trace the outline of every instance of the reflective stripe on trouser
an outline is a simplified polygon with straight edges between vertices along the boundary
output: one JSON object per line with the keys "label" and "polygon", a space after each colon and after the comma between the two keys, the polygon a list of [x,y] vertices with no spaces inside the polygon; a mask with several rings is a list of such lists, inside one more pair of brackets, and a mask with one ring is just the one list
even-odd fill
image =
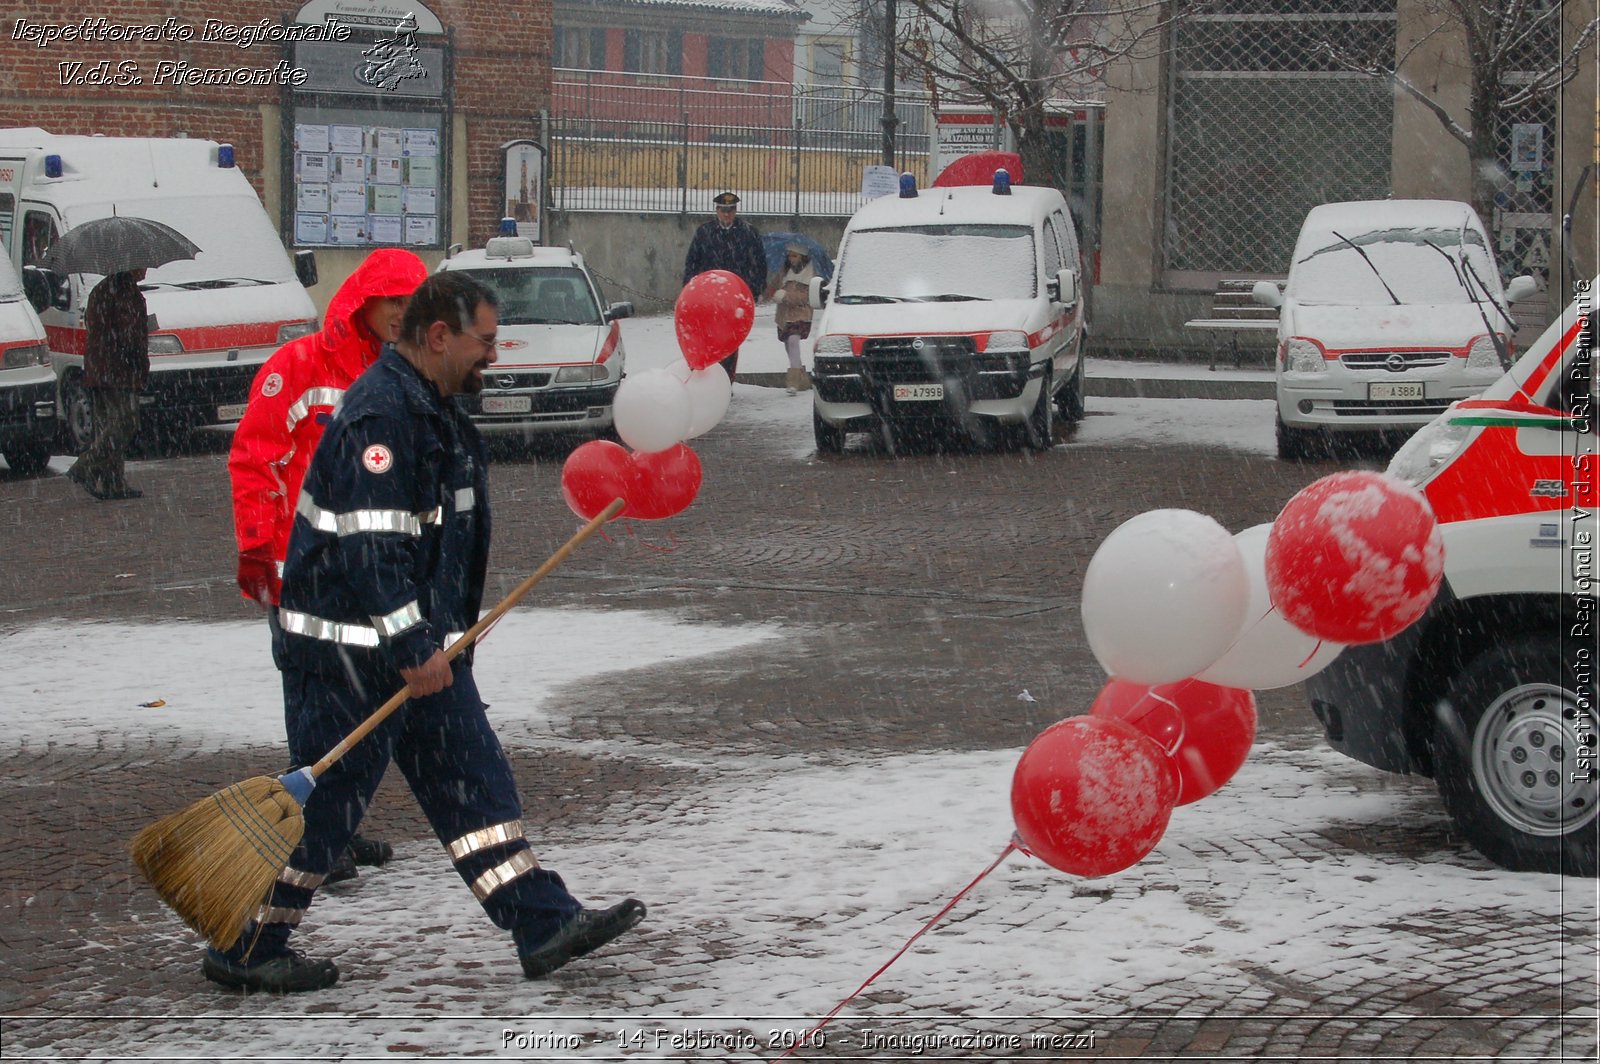
{"label": "reflective stripe on trouser", "polygon": [[[441,843],[447,847],[474,833],[521,821],[520,800],[509,764],[489,724],[469,666],[455,664],[453,685],[432,696],[407,702],[321,776],[304,809],[306,832],[288,864],[297,871],[325,875],[358,829],[367,806],[391,760],[400,768]],[[554,872],[536,866],[526,840],[508,833],[505,843],[476,847],[455,862],[466,885],[495,883],[480,899],[489,917],[501,928],[556,928],[581,907]],[[378,703],[353,692],[348,684],[294,670],[284,671],[287,728],[292,761],[301,765],[314,763],[370,714]],[[280,881],[275,885],[269,906],[291,910],[308,908],[314,891]],[[274,932],[279,950],[290,929],[284,924],[268,924],[262,933]],[[509,862],[518,867],[494,874]]]}

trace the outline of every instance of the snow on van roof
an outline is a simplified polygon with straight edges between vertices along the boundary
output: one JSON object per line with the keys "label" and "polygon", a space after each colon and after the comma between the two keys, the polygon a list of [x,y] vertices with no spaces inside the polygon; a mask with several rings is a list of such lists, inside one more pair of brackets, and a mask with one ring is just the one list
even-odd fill
{"label": "snow on van roof", "polygon": [[0,129],[0,155],[8,149],[37,149],[62,156],[63,177],[48,181],[48,199],[62,209],[89,203],[102,203],[152,193],[163,197],[248,192],[254,199],[254,190],[237,168],[220,168],[215,161],[216,141],[190,138],[134,138],[52,134],[36,127]]}
{"label": "snow on van roof", "polygon": [[849,223],[851,230],[897,226],[949,223],[974,223],[1030,225],[1054,207],[1064,205],[1064,199],[1056,189],[1033,186],[1013,186],[1011,196],[996,195],[986,185],[920,189],[916,198],[902,198],[896,195],[887,195],[871,201],[858,210]]}
{"label": "snow on van roof", "polygon": [[528,266],[545,267],[578,265],[581,257],[565,247],[535,245],[531,256],[521,255],[511,258],[501,255],[490,258],[484,249],[463,250],[441,262],[440,269],[457,269],[484,266]]}
{"label": "snow on van roof", "polygon": [[1461,201],[1418,199],[1414,200],[1391,200],[1359,201],[1325,204],[1312,208],[1304,221],[1303,234],[1328,234],[1335,228],[1349,237],[1352,229],[1363,232],[1405,228],[1459,228],[1464,216],[1471,219],[1468,224],[1476,228],[1479,224],[1471,206]]}

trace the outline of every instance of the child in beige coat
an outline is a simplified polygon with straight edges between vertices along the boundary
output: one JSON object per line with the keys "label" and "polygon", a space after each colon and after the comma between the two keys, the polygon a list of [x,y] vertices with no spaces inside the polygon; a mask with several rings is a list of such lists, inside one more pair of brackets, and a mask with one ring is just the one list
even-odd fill
{"label": "child in beige coat", "polygon": [[776,303],[775,316],[778,338],[784,343],[789,364],[786,379],[786,392],[791,395],[810,388],[811,384],[801,362],[801,340],[809,337],[813,314],[809,301],[810,282],[816,275],[804,246],[791,243],[786,248],[785,261],[768,281],[767,293]]}

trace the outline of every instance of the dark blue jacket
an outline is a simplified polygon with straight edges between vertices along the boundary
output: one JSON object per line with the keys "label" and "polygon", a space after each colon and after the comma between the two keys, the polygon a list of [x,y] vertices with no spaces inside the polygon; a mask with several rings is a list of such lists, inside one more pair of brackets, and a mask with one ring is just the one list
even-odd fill
{"label": "dark blue jacket", "polygon": [[685,284],[698,274],[719,269],[731,272],[742,278],[750,288],[754,299],[759,300],[767,278],[766,254],[760,235],[753,227],[742,219],[736,219],[731,226],[725,227],[714,219],[697,227],[686,256],[683,278]]}
{"label": "dark blue jacket", "polygon": [[274,648],[280,666],[399,689],[398,669],[418,666],[476,622],[481,604],[490,536],[486,453],[479,433],[454,402],[445,400],[394,348],[386,346],[377,362],[353,383],[326,431],[304,478],[288,549]]}

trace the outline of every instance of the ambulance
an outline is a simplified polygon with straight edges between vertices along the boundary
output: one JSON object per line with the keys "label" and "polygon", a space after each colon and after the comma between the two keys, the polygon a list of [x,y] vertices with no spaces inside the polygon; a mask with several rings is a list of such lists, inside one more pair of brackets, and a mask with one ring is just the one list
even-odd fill
{"label": "ambulance", "polygon": [[14,475],[33,476],[45,469],[57,431],[56,385],[43,325],[25,297],[23,286],[8,260],[0,258],[0,453]]}
{"label": "ambulance", "polygon": [[1083,416],[1083,344],[1086,329],[1080,301],[1079,250],[1069,208],[1059,190],[1011,184],[1003,168],[989,185],[917,189],[911,175],[902,175],[900,194],[880,197],[860,208],[846,226],[831,283],[813,280],[811,304],[824,310],[815,326],[813,428],[818,452],[839,453],[849,431],[878,431],[892,450],[896,436],[939,424],[956,426],[979,441],[1005,441],[1041,451],[1052,446],[1054,410],[1071,422]]}
{"label": "ambulance", "polygon": [[1596,507],[1600,505],[1600,443],[1596,439],[1596,279],[1581,284],[1576,298],[1510,370],[1478,397],[1457,402],[1416,433],[1394,456],[1388,471],[1420,488],[1436,512],[1445,544],[1444,585],[1424,618],[1386,642],[1350,648],[1306,685],[1312,709],[1335,749],[1381,770],[1432,776],[1447,810],[1468,842],[1492,861],[1509,869],[1596,876],[1600,832],[1600,744],[1596,703]]}
{"label": "ambulance", "polygon": [[[305,251],[293,263],[249,181],[236,167],[232,146],[208,140],[56,135],[37,128],[0,129],[0,238],[11,264],[27,283],[44,251],[64,232],[89,220],[114,214],[154,219],[176,228],[201,249],[197,256],[151,269],[142,285],[152,323],[150,337],[151,379],[141,398],[144,420],[179,428],[237,421],[242,415],[256,368],[282,343],[316,330],[316,309],[305,287],[315,283],[315,260]],[[48,275],[38,308],[48,339],[66,445],[82,451],[91,434],[87,397],[82,384],[85,303],[98,274]]]}

